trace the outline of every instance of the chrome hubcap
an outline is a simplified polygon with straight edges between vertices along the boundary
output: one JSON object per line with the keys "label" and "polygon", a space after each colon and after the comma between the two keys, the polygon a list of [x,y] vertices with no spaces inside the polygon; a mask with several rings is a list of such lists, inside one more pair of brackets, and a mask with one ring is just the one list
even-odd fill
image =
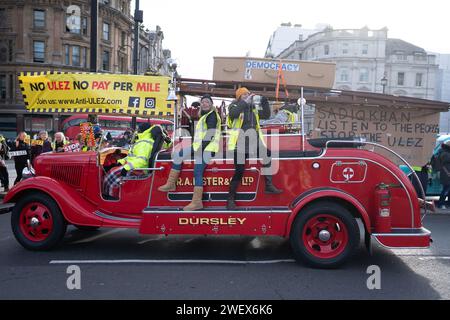
{"label": "chrome hubcap", "polygon": [[319,233],[319,239],[324,242],[328,241],[331,237],[330,231],[329,233],[327,230],[321,230]]}
{"label": "chrome hubcap", "polygon": [[39,220],[35,217],[33,217],[30,222],[30,225],[33,227],[37,227],[39,224]]}

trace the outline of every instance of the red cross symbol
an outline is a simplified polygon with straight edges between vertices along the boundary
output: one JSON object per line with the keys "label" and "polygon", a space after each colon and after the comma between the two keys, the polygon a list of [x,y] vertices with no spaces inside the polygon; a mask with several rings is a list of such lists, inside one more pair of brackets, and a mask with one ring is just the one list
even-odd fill
{"label": "red cross symbol", "polygon": [[346,180],[349,180],[353,178],[354,174],[354,170],[351,168],[348,167],[343,170],[343,175]]}

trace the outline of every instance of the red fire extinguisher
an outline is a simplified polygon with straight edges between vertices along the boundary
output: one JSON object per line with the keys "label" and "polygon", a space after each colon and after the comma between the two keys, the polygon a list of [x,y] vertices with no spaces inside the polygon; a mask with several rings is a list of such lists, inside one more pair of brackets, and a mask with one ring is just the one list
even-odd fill
{"label": "red fire extinguisher", "polygon": [[377,186],[375,193],[375,204],[377,208],[377,212],[375,216],[375,233],[391,233],[391,218],[390,209],[391,197],[388,185],[382,183]]}

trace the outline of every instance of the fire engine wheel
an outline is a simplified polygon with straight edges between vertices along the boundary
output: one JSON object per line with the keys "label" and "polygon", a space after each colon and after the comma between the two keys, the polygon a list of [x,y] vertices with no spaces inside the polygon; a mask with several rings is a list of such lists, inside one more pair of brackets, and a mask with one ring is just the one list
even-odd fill
{"label": "fire engine wheel", "polygon": [[17,202],[12,212],[11,220],[11,224],[14,235],[18,242],[25,248],[29,250],[40,251],[52,249],[61,241],[65,234],[67,226],[66,222],[57,204],[47,195],[39,193],[33,193],[25,196]]}
{"label": "fire engine wheel", "polygon": [[354,252],[358,246],[360,240],[359,229],[356,220],[347,209],[333,202],[321,202],[311,206],[300,212],[293,224],[290,239],[291,245],[297,261],[303,262],[310,266],[318,268],[335,268],[343,264]]}

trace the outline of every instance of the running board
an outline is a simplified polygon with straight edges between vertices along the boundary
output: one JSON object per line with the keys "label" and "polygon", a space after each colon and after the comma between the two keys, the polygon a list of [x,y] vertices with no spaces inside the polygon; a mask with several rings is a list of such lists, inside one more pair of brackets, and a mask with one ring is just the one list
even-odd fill
{"label": "running board", "polygon": [[144,210],[140,230],[140,234],[159,234],[198,235],[215,235],[219,234],[224,235],[271,235],[284,236],[286,231],[286,225],[292,211],[286,207],[253,207],[239,208],[236,210],[228,210],[224,207],[206,208],[202,210],[192,211],[183,211],[182,208],[175,207],[171,208],[166,207],[162,208],[149,207]]}
{"label": "running board", "polygon": [[431,232],[425,228],[421,228],[411,229],[392,229],[392,233],[375,233],[371,235],[372,239],[376,240],[380,244],[385,247],[392,249],[396,249],[403,248],[408,249],[419,248],[421,249],[429,247],[431,242],[430,235],[431,237]]}
{"label": "running board", "polygon": [[215,214],[219,213],[228,214],[236,214],[240,213],[251,214],[272,214],[270,213],[290,214],[292,211],[287,207],[239,207],[235,210],[229,210],[225,207],[211,207],[193,211],[183,211],[183,208],[179,207],[148,207],[143,210],[143,214],[178,214],[183,213],[200,214]]}

